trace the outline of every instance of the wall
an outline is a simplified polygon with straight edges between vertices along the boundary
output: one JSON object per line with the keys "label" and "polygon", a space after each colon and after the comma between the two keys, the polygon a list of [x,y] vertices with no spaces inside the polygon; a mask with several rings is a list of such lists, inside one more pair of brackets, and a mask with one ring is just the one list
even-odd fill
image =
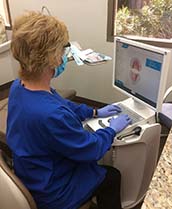
{"label": "wall", "polygon": [[[99,52],[105,53],[110,56],[113,56],[113,43],[106,42],[107,13],[107,9],[108,1],[106,0],[71,0],[73,1],[65,0],[53,0],[49,1],[39,0],[27,0],[23,1],[13,0],[9,0],[10,8],[11,12],[12,20],[21,13],[25,10],[40,10],[43,5],[47,6],[53,15],[64,21],[68,28],[70,36],[70,40],[79,42],[83,49],[91,48]],[[56,87],[61,88],[73,88],[77,90],[77,95],[90,99],[102,102],[110,103],[116,101],[120,99],[121,95],[112,88],[112,61],[107,62],[109,63],[92,67],[88,66],[82,66],[78,67],[74,62],[68,64],[66,71],[58,78],[53,80],[52,84]]]}

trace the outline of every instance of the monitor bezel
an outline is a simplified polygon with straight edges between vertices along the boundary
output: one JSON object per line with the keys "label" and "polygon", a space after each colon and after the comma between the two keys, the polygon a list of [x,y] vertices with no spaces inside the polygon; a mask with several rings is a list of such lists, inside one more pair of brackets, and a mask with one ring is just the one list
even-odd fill
{"label": "monitor bezel", "polygon": [[[114,51],[113,70],[113,75],[112,84],[113,88],[117,89],[118,90],[123,94],[131,98],[132,98],[142,104],[143,104],[152,109],[156,112],[161,112],[162,108],[163,100],[165,92],[166,85],[168,74],[170,64],[171,54],[171,50],[164,48],[157,47],[152,45],[150,45],[136,41],[127,38],[121,37],[114,37]],[[157,100],[156,107],[154,107],[151,105],[140,99],[134,95],[124,90],[115,84],[115,72],[116,56],[115,51],[116,53],[116,45],[117,41],[119,41],[125,44],[133,45],[133,46],[141,48],[148,50],[157,52],[163,55],[165,55],[164,58],[162,66],[160,82],[159,87],[158,95]]]}

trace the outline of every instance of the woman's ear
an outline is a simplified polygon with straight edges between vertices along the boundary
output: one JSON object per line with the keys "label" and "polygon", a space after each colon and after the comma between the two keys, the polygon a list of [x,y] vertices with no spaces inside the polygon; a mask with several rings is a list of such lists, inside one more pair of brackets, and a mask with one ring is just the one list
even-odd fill
{"label": "woman's ear", "polygon": [[58,56],[57,59],[57,66],[61,65],[62,61],[62,60],[61,56]]}

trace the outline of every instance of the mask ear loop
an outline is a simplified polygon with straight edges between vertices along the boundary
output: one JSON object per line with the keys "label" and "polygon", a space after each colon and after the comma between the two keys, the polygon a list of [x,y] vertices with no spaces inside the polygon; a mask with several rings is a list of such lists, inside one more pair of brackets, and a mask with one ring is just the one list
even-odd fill
{"label": "mask ear loop", "polygon": [[47,12],[48,15],[51,16],[51,14],[49,10],[46,6],[42,6],[41,11],[42,14],[44,14],[44,11]]}

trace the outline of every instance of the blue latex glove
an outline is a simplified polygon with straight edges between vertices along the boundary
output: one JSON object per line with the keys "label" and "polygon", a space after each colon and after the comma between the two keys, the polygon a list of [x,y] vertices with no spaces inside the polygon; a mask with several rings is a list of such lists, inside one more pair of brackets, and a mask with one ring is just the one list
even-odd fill
{"label": "blue latex glove", "polygon": [[110,121],[110,127],[117,133],[119,133],[120,132],[130,124],[131,124],[132,121],[131,118],[128,117],[130,116],[123,114],[121,115],[116,118],[114,118],[112,117]]}
{"label": "blue latex glove", "polygon": [[121,113],[121,108],[119,106],[111,104],[112,105],[108,105],[104,107],[97,110],[97,117],[108,117],[119,113],[120,111]]}

